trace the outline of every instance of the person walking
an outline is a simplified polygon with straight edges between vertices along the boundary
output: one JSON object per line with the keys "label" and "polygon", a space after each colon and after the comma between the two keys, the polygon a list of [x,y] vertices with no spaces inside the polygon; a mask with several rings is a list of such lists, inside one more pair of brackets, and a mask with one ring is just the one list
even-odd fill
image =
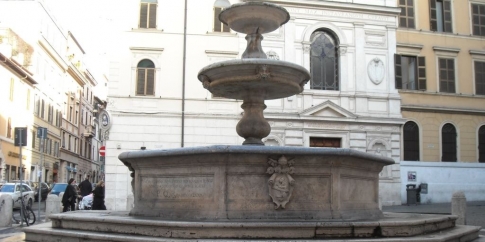
{"label": "person walking", "polygon": [[72,177],[69,181],[67,186],[64,192],[64,194],[62,198],[63,210],[63,212],[67,212],[70,207],[70,211],[74,211],[75,209],[75,205],[77,197],[77,192],[74,186],[72,185],[75,181],[74,177],[73,179]]}
{"label": "person walking", "polygon": [[106,210],[106,207],[104,203],[105,191],[105,185],[104,181],[99,181],[95,188],[93,192],[93,201],[92,210]]}
{"label": "person walking", "polygon": [[89,180],[90,176],[88,174],[84,181],[82,181],[79,185],[80,190],[82,197],[84,197],[92,193],[92,185],[90,181]]}

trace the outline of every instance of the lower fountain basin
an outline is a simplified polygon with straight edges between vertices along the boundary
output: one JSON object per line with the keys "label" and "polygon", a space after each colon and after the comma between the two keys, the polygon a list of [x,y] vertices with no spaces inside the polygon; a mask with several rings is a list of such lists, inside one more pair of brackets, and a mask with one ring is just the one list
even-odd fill
{"label": "lower fountain basin", "polygon": [[249,58],[247,59],[239,59],[220,62],[208,66],[199,71],[198,78],[203,84],[203,86],[216,96],[228,98],[244,100],[255,91],[262,92],[265,100],[282,98],[294,95],[302,92],[304,86],[310,78],[309,72],[304,68],[298,65],[288,62],[277,60],[267,59]]}
{"label": "lower fountain basin", "polygon": [[383,217],[378,205],[378,193],[379,173],[383,167],[395,163],[391,159],[348,149],[249,146],[210,146],[165,150],[152,150],[125,152],[119,155],[119,159],[133,172],[134,207],[129,214],[135,216],[157,217],[174,220],[216,221],[232,219],[242,220],[277,221],[336,219],[366,219]]}

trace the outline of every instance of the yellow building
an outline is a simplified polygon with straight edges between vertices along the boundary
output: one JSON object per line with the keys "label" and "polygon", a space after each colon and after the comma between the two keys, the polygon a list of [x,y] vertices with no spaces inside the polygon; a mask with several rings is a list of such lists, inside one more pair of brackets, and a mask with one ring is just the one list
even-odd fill
{"label": "yellow building", "polygon": [[466,162],[470,163],[485,162],[485,1],[417,0],[397,0],[402,11],[399,20],[399,27],[397,33],[397,49],[395,59],[396,88],[398,88],[402,99],[402,116],[408,120],[403,127],[402,157],[404,161],[429,161]]}
{"label": "yellow building", "polygon": [[14,146],[14,129],[17,127],[27,128],[27,140],[22,142],[28,144],[22,148],[22,163],[23,173],[32,163],[32,149],[33,133],[34,119],[32,115],[33,105],[32,99],[34,91],[34,85],[38,83],[33,79],[32,75],[28,69],[24,67],[30,65],[33,48],[29,45],[13,31],[7,28],[2,28],[0,31],[0,181],[7,181],[19,179],[20,163],[20,147]]}

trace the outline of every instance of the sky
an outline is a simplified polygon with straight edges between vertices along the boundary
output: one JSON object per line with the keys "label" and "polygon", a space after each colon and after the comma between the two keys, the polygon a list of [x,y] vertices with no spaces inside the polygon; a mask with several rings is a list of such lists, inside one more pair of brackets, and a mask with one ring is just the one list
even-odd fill
{"label": "sky", "polygon": [[95,66],[101,68],[89,68],[93,74],[107,74],[108,67],[106,51],[109,44],[109,31],[114,20],[110,17],[112,7],[116,7],[119,1],[111,0],[44,0],[47,4],[48,8],[55,17],[58,23],[64,30],[72,33],[86,53],[85,61],[88,66]]}

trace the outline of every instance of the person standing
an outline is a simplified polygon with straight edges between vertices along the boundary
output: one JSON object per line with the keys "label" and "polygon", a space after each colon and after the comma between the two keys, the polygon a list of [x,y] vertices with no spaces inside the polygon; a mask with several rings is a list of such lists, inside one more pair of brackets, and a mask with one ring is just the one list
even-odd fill
{"label": "person standing", "polygon": [[82,197],[89,195],[92,191],[92,185],[90,181],[89,180],[90,176],[88,175],[85,180],[80,183],[79,186]]}
{"label": "person standing", "polygon": [[63,212],[67,212],[68,210],[69,207],[70,209],[70,211],[75,211],[75,205],[77,197],[77,192],[74,186],[72,185],[75,181],[74,177],[73,179],[72,177],[69,181],[67,186],[64,192],[64,194],[62,198],[63,210]]}
{"label": "person standing", "polygon": [[93,192],[93,201],[92,210],[106,210],[106,207],[104,203],[105,191],[105,186],[104,181],[99,181],[95,188]]}

